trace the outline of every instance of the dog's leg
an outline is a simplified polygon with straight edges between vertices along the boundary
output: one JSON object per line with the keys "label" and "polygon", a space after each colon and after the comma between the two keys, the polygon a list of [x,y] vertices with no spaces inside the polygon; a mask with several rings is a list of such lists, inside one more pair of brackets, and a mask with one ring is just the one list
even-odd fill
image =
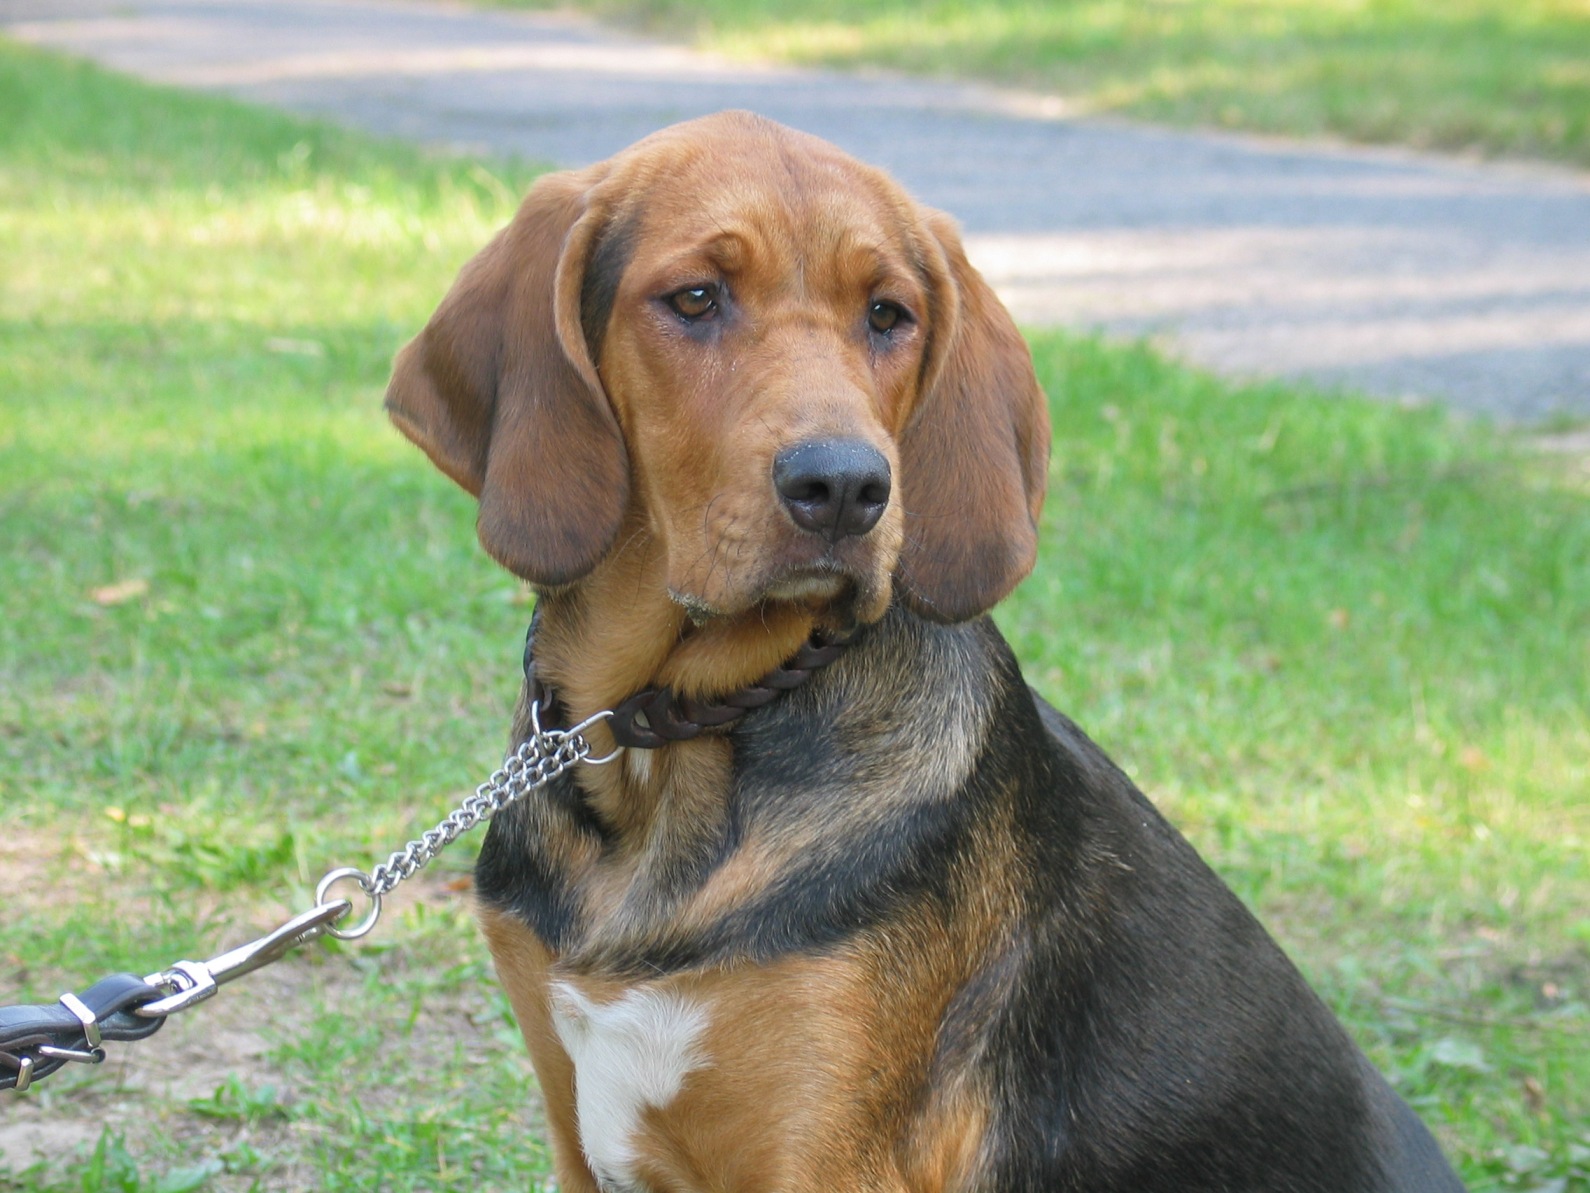
{"label": "dog's leg", "polygon": [[546,975],[553,957],[525,924],[514,916],[482,906],[478,916],[499,976],[529,1049],[542,1091],[560,1193],[599,1193],[599,1187],[584,1158],[578,1130],[574,1067],[557,1037],[546,995],[548,987]]}

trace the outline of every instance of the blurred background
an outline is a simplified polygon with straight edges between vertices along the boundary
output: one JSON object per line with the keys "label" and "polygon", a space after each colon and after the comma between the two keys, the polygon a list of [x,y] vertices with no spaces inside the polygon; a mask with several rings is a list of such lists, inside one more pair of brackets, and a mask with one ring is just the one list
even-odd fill
{"label": "blurred background", "polygon": [[[443,815],[501,760],[530,598],[474,545],[472,504],[387,426],[379,406],[390,360],[541,170],[596,161],[658,126],[722,107],[749,107],[839,142],[961,220],[971,253],[1023,324],[1052,405],[1056,438],[1039,570],[996,614],[1035,685],[1102,743],[1256,911],[1436,1133],[1474,1190],[1590,1192],[1590,4],[1583,0],[1189,0],[872,4],[758,0],[541,6],[378,0],[0,0],[0,1003],[50,1000],[106,974],[212,955],[307,905],[313,881],[335,864],[367,866]],[[23,1097],[0,1094],[0,1190],[526,1189],[549,1180],[534,1079],[469,912],[473,841],[463,842],[405,890],[365,943],[308,948],[92,1067],[71,1066]]]}

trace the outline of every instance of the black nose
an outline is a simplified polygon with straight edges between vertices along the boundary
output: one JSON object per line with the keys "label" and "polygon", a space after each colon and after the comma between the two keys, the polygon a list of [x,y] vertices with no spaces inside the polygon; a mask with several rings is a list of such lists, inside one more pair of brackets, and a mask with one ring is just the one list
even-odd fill
{"label": "black nose", "polygon": [[796,524],[836,543],[841,537],[865,535],[877,522],[888,504],[891,490],[890,463],[879,451],[858,439],[807,441],[781,452],[774,461],[773,476],[776,489]]}

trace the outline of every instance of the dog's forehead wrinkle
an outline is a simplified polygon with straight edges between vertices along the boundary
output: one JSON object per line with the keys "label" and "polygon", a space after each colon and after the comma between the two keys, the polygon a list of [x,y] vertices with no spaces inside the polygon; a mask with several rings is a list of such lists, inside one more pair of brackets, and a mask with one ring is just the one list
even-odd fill
{"label": "dog's forehead wrinkle", "polygon": [[700,161],[646,180],[648,223],[655,230],[669,230],[676,238],[695,228],[697,234],[754,232],[833,246],[845,236],[860,234],[882,247],[905,242],[912,220],[906,218],[907,209],[893,202],[881,202],[877,186],[857,171],[832,169],[811,176],[780,179],[754,169],[735,171],[732,162]]}

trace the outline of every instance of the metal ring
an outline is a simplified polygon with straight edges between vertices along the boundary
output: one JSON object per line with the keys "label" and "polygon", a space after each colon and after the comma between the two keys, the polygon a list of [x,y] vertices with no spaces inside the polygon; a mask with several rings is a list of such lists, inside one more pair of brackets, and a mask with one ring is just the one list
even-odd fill
{"label": "metal ring", "polygon": [[[589,742],[584,736],[585,731],[599,722],[613,718],[614,714],[612,710],[602,710],[566,731],[568,737],[584,744],[589,751]],[[623,753],[625,747],[618,745],[608,754],[599,758],[593,757],[588,753],[580,760],[591,766],[601,766],[611,762]]]}
{"label": "metal ring", "polygon": [[315,896],[317,904],[323,905],[327,903],[327,893],[336,882],[353,879],[371,903],[371,908],[363,920],[351,928],[341,929],[329,923],[326,927],[327,934],[339,940],[349,941],[361,938],[372,930],[380,917],[382,907],[381,896],[372,889],[371,880],[364,872],[354,867],[341,867],[328,872],[317,884]]}

